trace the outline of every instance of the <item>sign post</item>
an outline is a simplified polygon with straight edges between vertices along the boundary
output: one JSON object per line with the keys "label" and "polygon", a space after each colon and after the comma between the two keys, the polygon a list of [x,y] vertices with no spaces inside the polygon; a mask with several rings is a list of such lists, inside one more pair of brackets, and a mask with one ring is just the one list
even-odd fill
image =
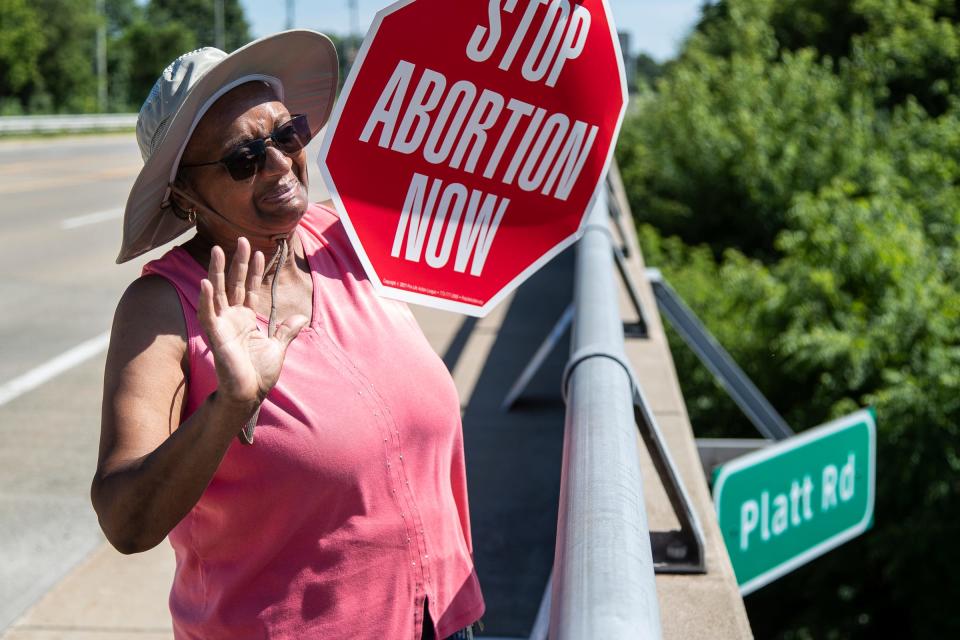
{"label": "sign post", "polygon": [[742,594],[746,595],[866,531],[872,525],[875,484],[875,416],[871,410],[863,410],[737,459],[719,468],[715,477],[713,492],[721,530]]}
{"label": "sign post", "polygon": [[626,106],[626,85],[617,35],[606,0],[401,0],[378,13],[362,46],[333,115],[318,161],[347,231],[373,285],[381,294],[407,301],[480,316],[575,239],[609,163]]}

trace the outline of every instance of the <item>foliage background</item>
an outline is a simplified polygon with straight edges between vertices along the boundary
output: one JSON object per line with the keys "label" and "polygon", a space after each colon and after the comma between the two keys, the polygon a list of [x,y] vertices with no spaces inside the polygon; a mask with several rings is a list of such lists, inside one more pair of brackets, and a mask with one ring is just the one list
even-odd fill
{"label": "foliage background", "polygon": [[[105,15],[98,17],[94,0],[0,0],[0,115],[97,112],[96,31],[103,21],[106,28],[108,95],[107,112],[137,112],[165,67],[179,55],[202,46],[214,46],[214,3],[210,0],[105,0]],[[239,0],[224,0],[225,51],[230,52],[252,40],[250,27]],[[331,36],[340,52],[356,49],[359,39]],[[346,77],[348,56],[341,56],[341,80]]]}
{"label": "foliage background", "polygon": [[[106,27],[108,94],[108,111],[123,112],[137,111],[163,68],[178,55],[200,46],[213,45],[213,3],[208,0],[151,0],[144,5],[134,0],[105,0],[105,15],[98,16],[94,0],[0,0],[0,115],[55,113],[84,113],[97,111],[96,31],[103,21]],[[248,24],[238,0],[224,0],[225,45],[229,52],[251,40]]]}
{"label": "foliage background", "polygon": [[[643,72],[645,87],[633,105],[617,152],[649,265],[657,266],[797,431],[870,405],[878,412],[878,489],[874,530],[746,599],[757,638],[959,637],[960,542],[960,255],[960,3],[941,0],[724,0],[704,6],[702,19],[675,61]],[[673,333],[671,342],[692,421],[699,435],[755,436],[746,420]]]}

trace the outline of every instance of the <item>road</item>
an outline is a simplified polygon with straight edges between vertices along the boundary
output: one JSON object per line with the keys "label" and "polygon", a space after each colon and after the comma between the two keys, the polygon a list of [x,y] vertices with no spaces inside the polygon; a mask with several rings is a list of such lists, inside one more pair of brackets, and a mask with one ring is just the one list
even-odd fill
{"label": "road", "polygon": [[[97,451],[104,348],[114,308],[125,287],[161,249],[122,266],[113,263],[120,243],[120,212],[141,163],[132,134],[0,143],[0,294],[5,310],[0,316],[0,549],[0,632],[103,541],[88,496]],[[519,636],[528,634],[552,563],[564,415],[558,383],[566,351],[564,342],[535,381],[516,412],[506,416],[497,407],[513,380],[569,301],[572,263],[567,254],[538,274],[498,311],[497,320],[476,322],[458,316],[415,310],[428,336],[453,373],[464,401],[464,425],[476,563],[489,609],[485,618],[489,635]],[[310,195],[322,198],[322,186]]]}
{"label": "road", "polygon": [[[119,210],[142,162],[131,135],[0,143],[0,284],[4,312],[0,316],[0,506],[0,629],[6,626],[54,582],[103,540],[87,496],[96,458],[105,338],[116,303],[126,284],[136,276],[142,261],[117,267],[114,260],[120,239]],[[53,370],[38,369],[65,354],[69,355]],[[70,358],[71,350],[86,342],[89,349]],[[34,385],[53,375],[52,379],[29,391],[17,384]]]}

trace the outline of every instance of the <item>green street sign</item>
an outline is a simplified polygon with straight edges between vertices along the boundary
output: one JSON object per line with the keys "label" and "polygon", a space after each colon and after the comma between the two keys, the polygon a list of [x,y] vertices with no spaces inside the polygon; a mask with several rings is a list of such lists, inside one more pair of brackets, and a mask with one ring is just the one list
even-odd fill
{"label": "green street sign", "polygon": [[876,428],[873,410],[863,410],[729,462],[716,471],[713,491],[720,527],[742,594],[746,595],[866,531],[872,524],[875,486]]}

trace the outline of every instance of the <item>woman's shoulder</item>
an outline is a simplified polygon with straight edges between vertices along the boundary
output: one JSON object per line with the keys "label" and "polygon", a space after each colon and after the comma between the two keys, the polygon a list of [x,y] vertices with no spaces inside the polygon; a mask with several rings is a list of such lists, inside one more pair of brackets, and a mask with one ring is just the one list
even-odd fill
{"label": "woman's shoulder", "polygon": [[177,291],[166,278],[152,273],[141,276],[129,285],[119,301],[114,317],[111,333],[108,367],[122,368],[136,361],[138,370],[150,370],[159,375],[165,362],[179,363],[179,369],[185,374],[189,366],[186,360],[188,339],[186,322]]}
{"label": "woman's shoulder", "polygon": [[124,327],[126,335],[139,336],[159,336],[168,335],[179,336],[186,339],[186,325],[179,295],[176,289],[168,279],[155,273],[146,273],[135,280],[127,287],[118,304],[115,319],[115,325],[119,323]]}

